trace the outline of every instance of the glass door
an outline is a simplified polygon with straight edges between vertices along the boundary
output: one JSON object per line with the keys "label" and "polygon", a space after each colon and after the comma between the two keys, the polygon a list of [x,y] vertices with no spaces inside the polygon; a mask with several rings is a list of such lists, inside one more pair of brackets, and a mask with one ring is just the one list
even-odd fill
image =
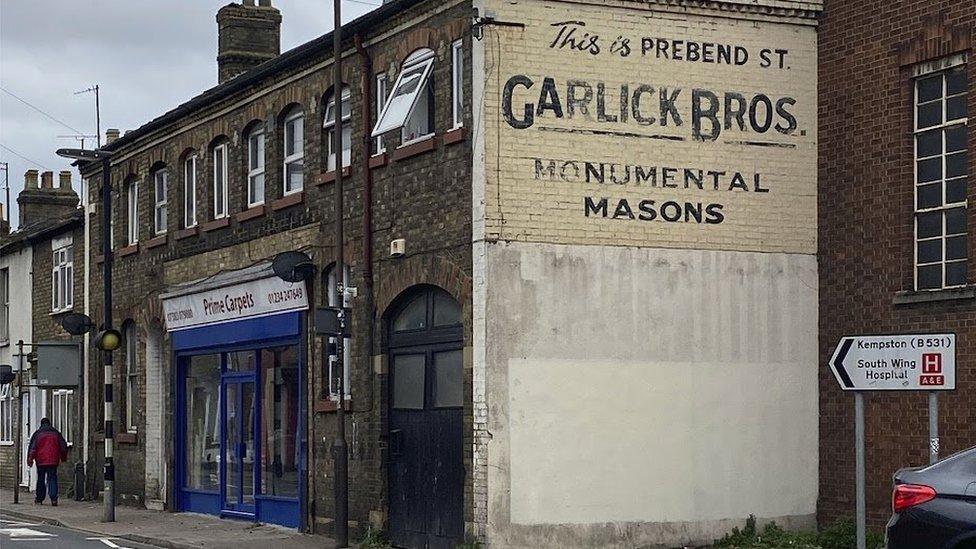
{"label": "glass door", "polygon": [[232,377],[224,379],[224,391],[226,407],[224,415],[224,458],[223,509],[229,511],[254,514],[255,510],[255,397],[255,385],[253,377],[245,378]]}

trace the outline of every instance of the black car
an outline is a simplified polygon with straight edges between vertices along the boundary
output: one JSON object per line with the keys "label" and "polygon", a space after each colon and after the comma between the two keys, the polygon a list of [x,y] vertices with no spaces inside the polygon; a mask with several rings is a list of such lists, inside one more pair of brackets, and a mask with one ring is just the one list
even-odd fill
{"label": "black car", "polygon": [[887,549],[976,549],[976,446],[928,466],[902,469],[894,475],[894,488],[892,500],[893,514],[887,525]]}

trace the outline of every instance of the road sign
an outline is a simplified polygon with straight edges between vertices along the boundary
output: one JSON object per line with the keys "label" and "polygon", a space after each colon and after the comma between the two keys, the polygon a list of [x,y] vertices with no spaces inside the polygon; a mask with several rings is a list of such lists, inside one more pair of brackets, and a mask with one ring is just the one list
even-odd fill
{"label": "road sign", "polygon": [[905,391],[934,391],[955,389],[955,334],[912,334],[842,337],[829,362],[829,366],[842,389],[852,391],[900,390]]}

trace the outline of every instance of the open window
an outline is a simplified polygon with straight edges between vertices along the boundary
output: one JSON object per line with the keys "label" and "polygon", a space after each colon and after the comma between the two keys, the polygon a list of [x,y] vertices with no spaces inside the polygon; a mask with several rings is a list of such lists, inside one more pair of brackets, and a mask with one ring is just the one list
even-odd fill
{"label": "open window", "polygon": [[403,142],[421,138],[433,132],[432,121],[433,110],[432,106],[433,96],[430,78],[434,57],[433,50],[423,49],[415,52],[407,58],[373,130],[371,136],[375,137],[397,129],[403,129]]}

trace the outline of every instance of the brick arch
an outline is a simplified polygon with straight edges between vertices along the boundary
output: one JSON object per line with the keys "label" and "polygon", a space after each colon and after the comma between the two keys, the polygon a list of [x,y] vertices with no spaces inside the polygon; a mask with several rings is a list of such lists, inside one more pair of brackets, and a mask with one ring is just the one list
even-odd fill
{"label": "brick arch", "polygon": [[905,66],[924,62],[969,50],[972,44],[972,40],[969,27],[965,24],[955,25],[946,25],[946,13],[944,9],[923,18],[923,28],[916,36],[898,45],[897,49],[900,65]]}
{"label": "brick arch", "polygon": [[461,306],[465,332],[470,334],[472,279],[458,265],[444,258],[434,257],[414,256],[403,260],[395,266],[390,274],[380,278],[376,287],[376,309],[379,314],[385,317],[392,303],[407,290],[418,285],[430,285],[439,287],[454,297]]}

